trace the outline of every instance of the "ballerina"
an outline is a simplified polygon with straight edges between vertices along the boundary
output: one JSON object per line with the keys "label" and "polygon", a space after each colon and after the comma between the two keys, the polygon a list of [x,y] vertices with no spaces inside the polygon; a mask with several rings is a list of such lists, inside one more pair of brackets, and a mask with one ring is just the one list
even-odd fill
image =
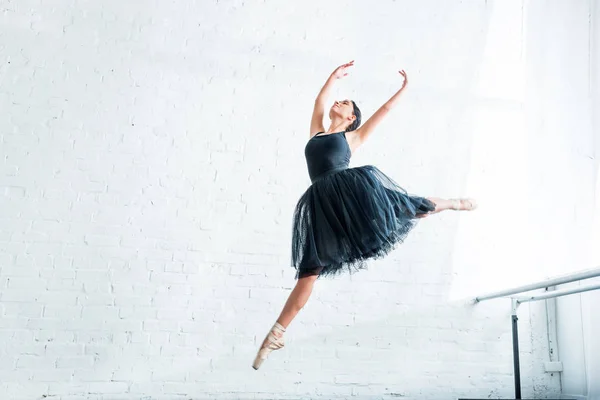
{"label": "ballerina", "polygon": [[334,102],[329,111],[330,124],[328,130],[324,129],[323,122],[326,98],[336,80],[347,76],[349,68],[355,64],[351,61],[336,68],[329,77],[316,98],[310,128],[310,136],[305,148],[308,171],[312,184],[299,199],[293,215],[292,264],[296,269],[296,284],[285,304],[280,315],[264,340],[253,363],[253,368],[258,369],[271,352],[284,347],[283,335],[291,322],[306,303],[312,292],[314,283],[320,277],[349,273],[365,268],[367,260],[380,258],[388,254],[397,244],[402,242],[419,219],[446,210],[474,210],[477,205],[473,199],[447,199],[436,197],[423,197],[410,195],[390,178],[373,165],[348,168],[351,155],[365,142],[382,120],[397,103],[408,82],[407,75],[404,70],[398,71],[403,78],[402,87],[361,126],[361,113],[355,102],[349,99]]}

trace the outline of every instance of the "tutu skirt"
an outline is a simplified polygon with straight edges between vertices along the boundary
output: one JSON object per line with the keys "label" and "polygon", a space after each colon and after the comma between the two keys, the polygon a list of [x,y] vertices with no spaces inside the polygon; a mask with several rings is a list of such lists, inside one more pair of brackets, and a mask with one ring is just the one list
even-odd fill
{"label": "tutu skirt", "polygon": [[351,273],[366,267],[366,260],[380,258],[388,254],[397,244],[402,242],[416,223],[416,215],[434,211],[436,204],[422,197],[412,196],[372,164],[359,167],[342,169],[320,178],[313,183],[298,200],[293,216],[292,253],[292,265],[297,269],[296,278],[312,275],[329,276],[345,272]]}

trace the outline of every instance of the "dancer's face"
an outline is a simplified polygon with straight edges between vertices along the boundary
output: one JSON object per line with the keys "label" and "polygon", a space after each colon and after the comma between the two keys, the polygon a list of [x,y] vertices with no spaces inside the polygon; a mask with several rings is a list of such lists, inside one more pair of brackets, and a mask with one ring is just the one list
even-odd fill
{"label": "dancer's face", "polygon": [[335,101],[333,105],[330,110],[330,118],[333,118],[335,116],[340,117],[349,122],[353,121],[355,118],[354,113],[354,109],[352,101],[348,99],[339,101]]}

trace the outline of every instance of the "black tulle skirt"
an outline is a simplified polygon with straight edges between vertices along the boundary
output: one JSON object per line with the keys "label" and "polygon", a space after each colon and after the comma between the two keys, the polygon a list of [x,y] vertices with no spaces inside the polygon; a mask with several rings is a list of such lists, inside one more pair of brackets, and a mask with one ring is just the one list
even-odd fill
{"label": "black tulle skirt", "polygon": [[296,278],[312,275],[329,276],[345,272],[351,273],[366,267],[366,260],[380,258],[388,254],[397,244],[402,242],[417,221],[415,216],[435,210],[435,204],[429,200],[422,197],[412,196],[372,164],[359,167],[343,169],[315,181],[300,198],[295,209],[293,219],[292,252],[292,265],[297,269]]}

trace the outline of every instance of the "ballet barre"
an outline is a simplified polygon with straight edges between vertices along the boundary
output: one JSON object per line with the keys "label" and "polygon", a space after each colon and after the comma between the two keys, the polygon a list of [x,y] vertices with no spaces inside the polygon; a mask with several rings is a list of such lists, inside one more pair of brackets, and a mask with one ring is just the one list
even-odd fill
{"label": "ballet barre", "polygon": [[[600,276],[600,267],[595,268],[581,271],[530,284],[499,291],[476,297],[473,301],[474,304],[487,300],[498,298],[510,298],[512,311],[511,316],[514,370],[515,394],[515,399],[521,399],[521,390],[518,337],[518,324],[517,309],[520,303],[542,300],[600,289],[600,283],[598,283],[566,289],[549,291],[548,289],[558,285],[594,278]],[[528,295],[512,296],[538,289],[546,289],[546,292]],[[458,399],[461,400],[476,400],[474,399]]]}

